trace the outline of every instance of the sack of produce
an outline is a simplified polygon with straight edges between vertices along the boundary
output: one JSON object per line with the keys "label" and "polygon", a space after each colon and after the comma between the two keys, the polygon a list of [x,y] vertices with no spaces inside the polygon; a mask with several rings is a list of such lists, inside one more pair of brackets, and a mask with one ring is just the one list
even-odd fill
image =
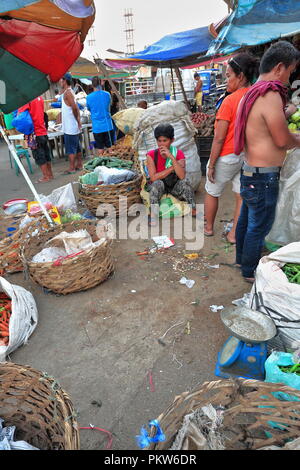
{"label": "sack of produce", "polygon": [[276,210],[276,217],[272,228],[266,239],[267,242],[279,245],[286,245],[294,242],[298,242],[300,237],[300,149],[294,149],[293,151],[289,152],[281,172],[280,181],[280,190]]}
{"label": "sack of produce", "polygon": [[128,135],[133,135],[134,131],[134,126],[137,120],[144,114],[145,110],[141,108],[131,108],[123,110],[122,110],[117,113],[114,115],[112,117],[116,125],[125,135],[130,134]]}
{"label": "sack of produce", "polygon": [[186,161],[186,170],[187,176],[196,191],[199,186],[201,178],[201,165],[196,144],[194,138],[197,132],[186,106],[184,102],[165,101],[146,110],[139,120],[135,123],[135,132],[133,145],[138,151],[140,161],[144,161],[148,152],[153,149],[157,148],[157,144],[154,135],[154,130],[157,125],[164,123],[169,123],[174,127],[175,133],[175,140],[173,145],[185,153]]}
{"label": "sack of produce", "polygon": [[14,351],[20,346],[27,343],[28,339],[36,328],[38,319],[38,314],[35,301],[31,293],[19,286],[13,285],[0,276],[0,362],[4,362],[7,355]]}
{"label": "sack of produce", "polygon": [[280,339],[286,349],[292,351],[299,348],[300,342],[300,242],[290,244],[261,259],[256,272],[256,280],[251,292],[249,302],[249,307],[262,312],[270,316],[276,324]]}

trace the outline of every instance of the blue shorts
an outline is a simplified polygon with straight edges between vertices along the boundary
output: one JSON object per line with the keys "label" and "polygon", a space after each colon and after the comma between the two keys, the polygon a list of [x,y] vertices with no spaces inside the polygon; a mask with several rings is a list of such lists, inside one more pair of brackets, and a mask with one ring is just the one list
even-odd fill
{"label": "blue shorts", "polygon": [[65,153],[68,155],[75,155],[82,152],[81,143],[81,134],[72,135],[64,134]]}

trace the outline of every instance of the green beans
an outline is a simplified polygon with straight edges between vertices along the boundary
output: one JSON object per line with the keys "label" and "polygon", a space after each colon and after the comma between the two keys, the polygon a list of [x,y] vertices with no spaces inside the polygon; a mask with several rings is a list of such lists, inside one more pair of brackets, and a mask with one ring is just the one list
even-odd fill
{"label": "green beans", "polygon": [[285,274],[287,277],[289,282],[297,284],[300,284],[300,265],[298,264],[287,263],[282,269]]}

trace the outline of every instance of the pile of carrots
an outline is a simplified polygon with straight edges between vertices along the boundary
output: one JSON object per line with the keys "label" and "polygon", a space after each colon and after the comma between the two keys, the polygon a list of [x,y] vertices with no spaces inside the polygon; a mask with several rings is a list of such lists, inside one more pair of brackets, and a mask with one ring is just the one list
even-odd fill
{"label": "pile of carrots", "polygon": [[5,293],[1,292],[0,293],[0,346],[7,346],[9,341],[9,323],[12,311],[11,300]]}

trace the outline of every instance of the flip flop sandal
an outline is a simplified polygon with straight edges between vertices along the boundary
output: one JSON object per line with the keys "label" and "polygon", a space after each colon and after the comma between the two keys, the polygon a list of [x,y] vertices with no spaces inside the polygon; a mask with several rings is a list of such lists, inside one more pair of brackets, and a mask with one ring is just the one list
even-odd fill
{"label": "flip flop sandal", "polygon": [[71,175],[76,173],[76,171],[67,171],[63,172],[63,175]]}
{"label": "flip flop sandal", "polygon": [[210,232],[204,231],[204,235],[207,237],[213,237],[214,236],[214,232]]}

